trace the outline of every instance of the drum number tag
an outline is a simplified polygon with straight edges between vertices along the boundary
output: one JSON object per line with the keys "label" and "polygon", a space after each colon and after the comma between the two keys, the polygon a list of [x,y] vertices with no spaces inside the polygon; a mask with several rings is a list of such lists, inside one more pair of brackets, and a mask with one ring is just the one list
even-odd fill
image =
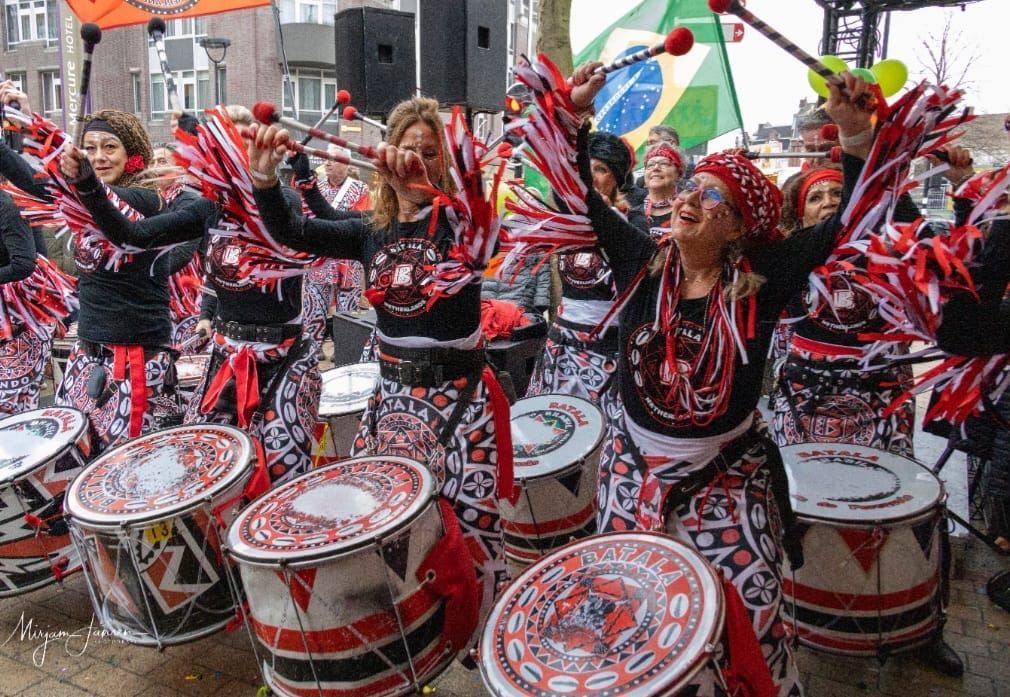
{"label": "drum number tag", "polygon": [[165,520],[153,524],[145,528],[145,537],[148,543],[155,544],[167,540],[172,536],[173,530],[172,520]]}

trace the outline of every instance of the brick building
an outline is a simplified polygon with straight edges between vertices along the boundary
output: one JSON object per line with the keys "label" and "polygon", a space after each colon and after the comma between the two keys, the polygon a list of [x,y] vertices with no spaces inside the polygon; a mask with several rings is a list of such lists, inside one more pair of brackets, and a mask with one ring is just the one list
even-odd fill
{"label": "brick building", "polygon": [[[292,92],[301,121],[316,122],[334,101],[337,88],[335,71],[333,16],[341,10],[368,5],[413,13],[418,2],[440,2],[436,0],[275,0],[291,79],[290,89],[286,88],[274,6],[243,10],[203,17],[168,21],[165,42],[169,61],[184,109],[196,111],[215,103],[215,89],[220,89],[221,101],[250,105],[263,100],[283,105],[290,114]],[[4,48],[0,56],[0,76],[18,82],[31,99],[31,107],[67,127],[74,117],[62,109],[72,96],[64,93],[59,34],[71,11],[62,0],[2,0],[6,9],[0,19]],[[106,30],[95,52],[91,96],[92,108],[114,108],[135,113],[144,121],[154,142],[170,140],[169,111],[164,79],[155,50],[150,47],[145,25]],[[508,25],[509,65],[514,54],[531,50],[538,16],[538,0],[500,0],[508,5]],[[344,125],[346,137],[373,141],[378,139],[368,126]],[[204,37],[223,38],[231,42],[222,62],[219,49],[204,49],[199,42]],[[494,126],[485,120],[482,126],[489,131]],[[507,79],[502,75],[503,94]],[[76,77],[66,83],[76,86]]]}

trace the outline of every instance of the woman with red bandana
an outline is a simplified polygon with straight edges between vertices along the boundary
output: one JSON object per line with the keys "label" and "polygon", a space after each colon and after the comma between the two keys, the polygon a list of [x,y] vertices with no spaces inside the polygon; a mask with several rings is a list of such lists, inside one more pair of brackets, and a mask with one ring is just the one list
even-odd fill
{"label": "woman with red bandana", "polygon": [[643,212],[650,229],[655,236],[660,236],[670,229],[673,206],[679,181],[683,172],[683,159],[678,149],[672,144],[662,141],[650,147],[646,152],[644,182],[647,193],[643,206]]}

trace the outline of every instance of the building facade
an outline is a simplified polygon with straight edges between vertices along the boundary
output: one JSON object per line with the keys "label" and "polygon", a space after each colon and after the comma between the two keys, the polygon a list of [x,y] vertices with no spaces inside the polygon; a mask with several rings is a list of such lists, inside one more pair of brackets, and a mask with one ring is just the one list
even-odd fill
{"label": "building facade", "polygon": [[[368,6],[414,12],[418,2],[437,2],[441,0],[275,0],[275,5],[208,16],[167,21],[165,42],[168,59],[184,110],[198,111],[219,102],[250,105],[261,100],[284,106],[286,113],[297,113],[301,121],[314,124],[333,103],[338,89],[334,67],[334,14],[345,9]],[[0,18],[4,49],[0,55],[0,77],[16,81],[29,96],[32,108],[68,128],[74,118],[62,108],[71,99],[63,90],[59,28],[69,19],[69,7],[61,0],[2,0],[6,10]],[[154,142],[171,140],[170,113],[165,77],[144,25],[106,30],[94,54],[91,95],[92,109],[112,108],[136,113],[147,127]],[[500,0],[508,3],[508,63],[513,65],[516,55],[534,51],[539,0]],[[350,139],[373,143],[379,136],[370,127],[344,123],[342,131]],[[201,47],[201,39],[211,37],[231,41],[226,51]],[[480,127],[487,134],[500,126],[500,120],[481,118]],[[508,76],[502,76],[503,98]]]}

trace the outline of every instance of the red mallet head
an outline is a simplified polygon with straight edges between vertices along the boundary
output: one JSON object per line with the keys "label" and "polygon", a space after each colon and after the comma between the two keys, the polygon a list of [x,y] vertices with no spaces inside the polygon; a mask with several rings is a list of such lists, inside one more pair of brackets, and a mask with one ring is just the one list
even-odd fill
{"label": "red mallet head", "polygon": [[340,105],[344,105],[349,103],[351,98],[349,91],[342,89],[337,92],[336,102]]}
{"label": "red mallet head", "polygon": [[510,143],[506,142],[501,142],[497,147],[496,153],[499,158],[505,159],[510,158],[513,153],[513,147]]}
{"label": "red mallet head", "polygon": [[733,4],[733,0],[708,0],[708,5],[711,11],[715,13],[722,14],[729,12]]}
{"label": "red mallet head", "polygon": [[277,122],[279,118],[274,105],[268,102],[260,101],[253,104],[252,113],[258,122],[268,125]]}
{"label": "red mallet head", "polygon": [[821,127],[819,134],[822,140],[833,142],[838,142],[839,133],[837,125],[833,124],[826,124]]}
{"label": "red mallet head", "polygon": [[694,36],[690,29],[683,27],[678,27],[670,32],[664,40],[664,51],[669,54],[675,56],[681,56],[686,54],[690,51],[694,44]]}
{"label": "red mallet head", "polygon": [[343,120],[352,121],[358,118],[358,113],[357,109],[353,106],[348,106],[343,109],[342,116]]}

